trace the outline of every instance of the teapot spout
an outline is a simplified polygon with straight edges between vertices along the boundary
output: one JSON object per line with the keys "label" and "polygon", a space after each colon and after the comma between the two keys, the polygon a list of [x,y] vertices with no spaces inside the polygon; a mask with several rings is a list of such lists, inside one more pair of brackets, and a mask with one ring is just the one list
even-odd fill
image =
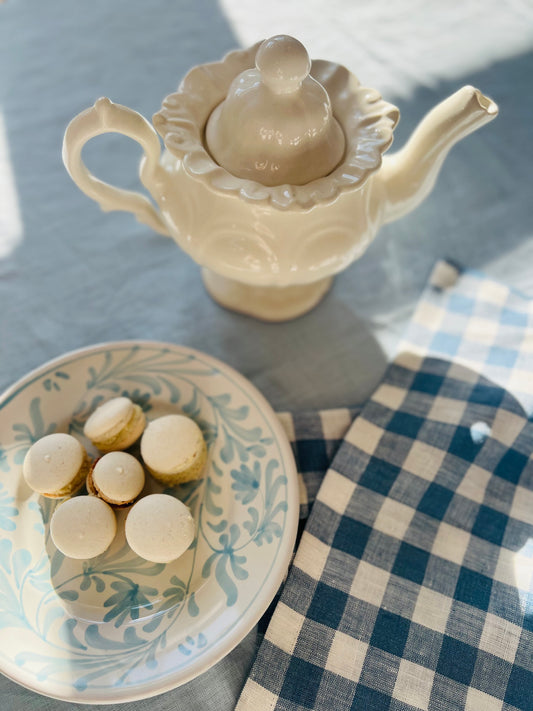
{"label": "teapot spout", "polygon": [[498,107],[494,102],[472,86],[465,86],[431,110],[420,123],[405,146],[396,153],[384,157],[383,164],[378,177],[383,181],[385,209],[383,223],[390,222],[406,214],[418,206],[432,190],[441,167],[449,151],[457,142],[496,117],[498,113]]}

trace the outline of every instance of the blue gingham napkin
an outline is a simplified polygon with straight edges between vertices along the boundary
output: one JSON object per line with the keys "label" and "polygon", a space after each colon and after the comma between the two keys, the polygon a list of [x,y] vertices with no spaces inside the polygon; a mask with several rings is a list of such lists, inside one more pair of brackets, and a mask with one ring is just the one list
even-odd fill
{"label": "blue gingham napkin", "polygon": [[[302,513],[310,512],[293,564],[237,706],[237,711],[325,709],[465,711],[533,711],[533,421],[533,302],[474,271],[461,272],[449,263],[439,263],[421,300],[399,355],[388,369],[383,382],[346,431],[350,411],[317,414],[303,441],[297,437],[303,423],[286,415],[285,423],[301,468]],[[320,472],[334,449],[338,449],[320,486]]]}

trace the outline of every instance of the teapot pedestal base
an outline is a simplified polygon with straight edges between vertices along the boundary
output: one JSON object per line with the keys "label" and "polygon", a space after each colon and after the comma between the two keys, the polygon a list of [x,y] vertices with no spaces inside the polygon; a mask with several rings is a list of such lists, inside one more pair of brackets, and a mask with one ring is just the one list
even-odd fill
{"label": "teapot pedestal base", "polygon": [[333,282],[333,277],[329,277],[307,284],[282,287],[272,286],[254,286],[221,276],[203,267],[202,274],[204,284],[210,296],[218,303],[225,308],[257,318],[265,321],[276,322],[291,320],[306,313],[315,307],[329,290]]}

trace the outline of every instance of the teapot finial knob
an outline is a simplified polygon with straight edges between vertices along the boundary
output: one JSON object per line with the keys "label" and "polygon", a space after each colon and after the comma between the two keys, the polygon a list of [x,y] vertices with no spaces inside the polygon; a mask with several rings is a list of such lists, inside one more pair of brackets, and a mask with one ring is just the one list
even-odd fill
{"label": "teapot finial knob", "polygon": [[277,35],[264,41],[259,48],[256,55],[256,67],[260,74],[263,83],[275,94],[291,94],[299,90],[303,81],[309,74],[311,67],[311,62],[306,49],[297,39],[286,35]]}
{"label": "teapot finial knob", "polygon": [[218,104],[209,117],[205,131],[206,144],[213,159],[234,176],[255,181],[265,186],[302,185],[329,175],[342,159],[345,147],[344,133],[333,113],[327,90],[311,75],[312,65],[305,47],[296,39],[285,35],[277,35],[264,41],[255,52],[255,67],[246,68],[234,78],[228,89],[225,100]]}

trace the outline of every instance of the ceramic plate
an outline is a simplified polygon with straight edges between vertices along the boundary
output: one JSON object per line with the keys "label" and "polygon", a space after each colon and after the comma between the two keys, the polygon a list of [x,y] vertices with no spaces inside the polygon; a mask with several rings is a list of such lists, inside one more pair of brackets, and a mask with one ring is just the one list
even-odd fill
{"label": "ceramic plate", "polygon": [[[209,356],[182,347],[148,342],[124,342],[97,346],[65,355],[26,376],[0,398],[0,670],[17,682],[48,696],[87,703],[110,703],[152,696],[187,682],[220,660],[247,634],[268,607],[286,572],[294,545],[298,516],[297,476],[289,443],[272,409],[255,388],[235,371]],[[97,454],[83,435],[83,425],[90,413],[104,400],[124,394],[143,407],[148,420],[171,412],[190,415],[202,428],[210,454],[203,479],[165,491],[180,498],[190,507],[196,522],[196,539],[184,556],[170,564],[154,564],[137,557],[128,547],[123,536],[123,511],[119,516],[119,534],[107,552],[86,562],[66,559],[50,540],[49,521],[57,502],[33,493],[20,475],[24,455],[33,442],[52,431],[69,432],[81,440],[93,456]],[[162,491],[150,477],[145,491]]]}

